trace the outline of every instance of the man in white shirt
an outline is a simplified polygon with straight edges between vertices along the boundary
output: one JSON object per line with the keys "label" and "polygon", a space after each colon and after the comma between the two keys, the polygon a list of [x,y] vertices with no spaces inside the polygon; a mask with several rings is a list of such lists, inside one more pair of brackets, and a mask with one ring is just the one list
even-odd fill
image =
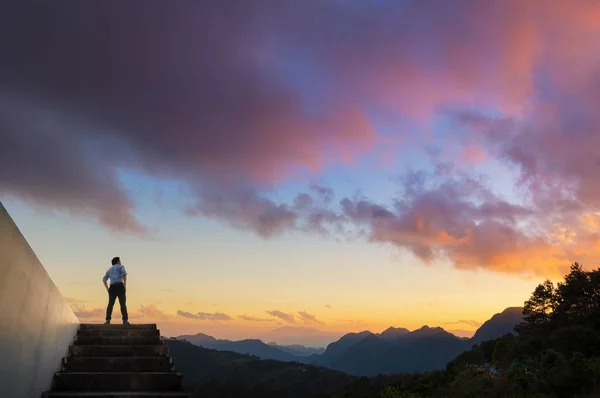
{"label": "man in white shirt", "polygon": [[[126,291],[127,273],[124,266],[122,265],[119,257],[114,257],[112,260],[112,266],[107,271],[103,279],[103,283],[109,295],[109,300],[106,312],[106,320],[105,324],[110,324],[113,308],[116,300],[118,297],[122,316],[123,324],[129,324],[128,319],[128,314],[126,304]],[[108,279],[110,279],[110,288],[107,283]]]}

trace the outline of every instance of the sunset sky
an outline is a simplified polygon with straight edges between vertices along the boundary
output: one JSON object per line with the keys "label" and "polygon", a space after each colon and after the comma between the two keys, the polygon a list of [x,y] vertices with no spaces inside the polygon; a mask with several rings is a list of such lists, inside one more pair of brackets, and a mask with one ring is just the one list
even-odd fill
{"label": "sunset sky", "polygon": [[381,331],[390,326],[416,328],[426,324],[467,333],[508,306],[520,306],[544,278],[559,279],[574,260],[593,268],[600,252],[600,111],[600,2],[593,0],[344,0],[68,1],[21,1],[6,5],[0,15],[0,198],[65,297],[83,322],[101,322],[107,298],[101,279],[114,256],[120,256],[129,273],[128,302],[133,322],[157,322],[165,335],[202,332],[224,338],[255,337],[281,326],[309,327],[327,332]]}

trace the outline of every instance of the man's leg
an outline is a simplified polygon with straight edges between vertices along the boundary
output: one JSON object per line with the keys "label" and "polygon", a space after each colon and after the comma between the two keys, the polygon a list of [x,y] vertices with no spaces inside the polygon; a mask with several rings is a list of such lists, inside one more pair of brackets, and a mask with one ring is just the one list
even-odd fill
{"label": "man's leg", "polygon": [[110,286],[108,292],[109,296],[109,300],[106,312],[106,322],[110,322],[113,309],[117,296],[116,292],[115,291],[114,286]]}
{"label": "man's leg", "polygon": [[128,320],[128,314],[126,304],[126,293],[125,288],[123,284],[120,284],[119,294],[118,295],[120,306],[122,317],[123,322],[127,322]]}

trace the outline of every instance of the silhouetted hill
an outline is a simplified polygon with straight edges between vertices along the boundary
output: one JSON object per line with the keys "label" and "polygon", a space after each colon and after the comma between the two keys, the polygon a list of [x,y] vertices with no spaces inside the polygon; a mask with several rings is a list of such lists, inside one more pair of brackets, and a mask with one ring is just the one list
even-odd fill
{"label": "silhouetted hill", "polygon": [[320,361],[320,362],[324,364],[333,363],[341,355],[345,353],[348,348],[354,345],[359,342],[366,337],[373,334],[369,331],[364,331],[357,333],[349,333],[340,338],[339,340],[328,345]]}
{"label": "silhouetted hill", "polygon": [[[364,333],[364,337],[353,344],[342,347],[336,346],[336,355],[327,355],[328,348],[326,352],[321,358],[321,364],[356,376],[374,376],[378,374],[401,373],[410,373],[442,368],[451,360],[470,346],[467,342],[439,328],[424,327],[415,331],[398,334],[395,339],[390,339],[390,334],[383,334]],[[356,339],[356,334],[351,338]]]}
{"label": "silhouetted hill", "polygon": [[184,335],[177,337],[177,339],[186,340],[196,345],[206,348],[224,351],[228,351],[257,356],[262,359],[270,359],[282,361],[308,363],[307,355],[302,356],[298,356],[274,346],[266,344],[260,340],[256,339],[248,339],[239,341],[235,341],[216,339],[213,337],[201,333],[194,335]]}
{"label": "silhouetted hill", "polygon": [[250,398],[257,397],[266,398],[275,397],[280,398],[329,397],[342,390],[356,379],[341,372],[321,367],[291,362],[285,362],[270,360],[261,360],[256,357],[230,352],[212,350],[197,346],[191,343],[174,339],[167,339],[170,355],[175,359],[176,370],[183,374],[183,378],[186,388],[198,397],[206,398],[215,397],[239,397]]}
{"label": "silhouetted hill", "polygon": [[482,325],[476,332],[471,340],[473,344],[477,344],[487,340],[492,340],[509,333],[515,333],[514,328],[518,324],[523,320],[523,307],[510,307],[500,313],[496,314]]}
{"label": "silhouetted hill", "polygon": [[[443,398],[600,398],[600,268],[585,270],[576,262],[562,281],[557,284],[547,280],[536,287],[529,300],[525,301],[524,308],[510,308],[494,316],[480,328],[477,334],[479,340],[495,334],[507,333],[492,340],[486,340],[473,346],[448,363],[444,369],[420,374],[394,375],[369,379],[361,378],[335,397]],[[522,322],[513,329],[514,325],[522,316]]]}
{"label": "silhouetted hill", "polygon": [[439,327],[424,326],[411,332],[403,328],[389,328],[378,335],[368,331],[357,333],[349,333],[336,342],[330,344],[323,355],[311,357],[310,363],[315,363],[346,372],[353,375],[362,376],[373,376],[379,374],[424,372],[444,368],[448,362],[455,358],[459,354],[484,340],[491,340],[499,337],[507,333],[514,333],[514,328],[522,319],[522,307],[508,308],[501,313],[494,315],[491,319],[484,323],[471,339],[460,338]]}
{"label": "silhouetted hill", "polygon": [[[471,339],[460,338],[439,327],[424,326],[411,332],[407,329],[390,327],[378,335],[367,330],[357,333],[350,333],[343,336],[337,341],[330,343],[321,355],[317,354],[318,350],[297,346],[286,347],[271,343],[267,344],[257,339],[249,339],[240,341],[220,340],[202,333],[177,337],[206,348],[252,355],[260,358],[325,366],[357,376],[370,376],[379,374],[402,373],[412,373],[440,369],[462,352],[483,341],[495,339],[507,333],[514,333],[514,328],[522,319],[522,307],[513,307],[496,314],[482,325]],[[320,333],[311,329],[311,333]],[[289,332],[297,331],[294,327]]]}
{"label": "silhouetted hill", "polygon": [[203,333],[198,333],[194,335],[184,335],[177,337],[178,339],[185,340],[192,342],[193,344],[205,346],[203,345],[210,345],[219,344],[220,341],[224,342],[229,340],[219,340],[212,336],[207,335]]}
{"label": "silhouetted hill", "polygon": [[390,327],[380,334],[381,338],[387,341],[391,341],[396,340],[408,334],[409,330],[405,328],[400,328]]}

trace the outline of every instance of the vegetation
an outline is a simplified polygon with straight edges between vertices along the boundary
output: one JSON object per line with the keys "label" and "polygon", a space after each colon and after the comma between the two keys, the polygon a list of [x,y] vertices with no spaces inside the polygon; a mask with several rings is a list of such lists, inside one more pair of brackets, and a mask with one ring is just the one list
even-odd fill
{"label": "vegetation", "polygon": [[[193,390],[203,397],[226,397],[231,396],[258,397],[404,398],[588,398],[600,396],[600,287],[600,269],[585,271],[576,262],[564,280],[556,285],[547,280],[537,287],[523,308],[523,322],[516,327],[517,335],[507,334],[500,338],[483,342],[460,354],[442,370],[410,375],[395,375],[372,377],[354,377],[320,367],[273,361],[260,361],[255,358],[236,354],[221,354],[225,359],[197,359],[205,365],[204,371],[198,368],[198,364],[181,371],[185,374],[184,380],[191,378]],[[179,354],[173,353],[180,369]],[[200,372],[202,377],[192,377]],[[209,352],[198,347],[193,348]]]}
{"label": "vegetation", "polygon": [[517,326],[518,337],[510,334],[497,339],[484,342],[461,354],[441,371],[429,372],[416,376],[397,376],[399,379],[380,389],[374,381],[372,387],[379,390],[366,395],[356,388],[356,383],[337,397],[436,398],[484,398],[568,398],[600,397],[600,280],[600,269],[585,272],[580,265],[575,263],[563,280],[556,285],[548,280],[538,286],[524,306],[522,323]]}
{"label": "vegetation", "polygon": [[175,359],[176,370],[184,375],[183,379],[187,389],[194,392],[198,397],[242,397],[246,398],[261,397],[267,398],[272,397],[282,398],[329,397],[342,390],[356,378],[341,372],[322,367],[292,362],[284,362],[272,360],[262,360],[257,357],[238,353],[212,350],[196,346],[188,342],[174,339],[167,341],[170,353]]}

